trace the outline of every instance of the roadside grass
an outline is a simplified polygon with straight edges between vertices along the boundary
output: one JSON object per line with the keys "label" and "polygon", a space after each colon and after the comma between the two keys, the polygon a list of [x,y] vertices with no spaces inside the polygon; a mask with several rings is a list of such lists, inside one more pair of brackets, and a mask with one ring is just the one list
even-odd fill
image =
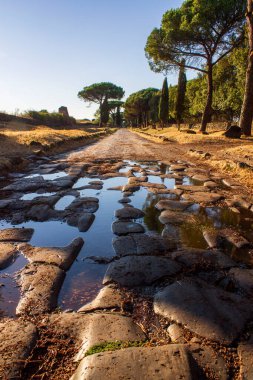
{"label": "roadside grass", "polygon": [[130,341],[126,342],[122,341],[115,341],[113,342],[106,342],[96,345],[92,347],[87,351],[85,356],[88,356],[107,351],[114,351],[127,348],[134,347],[144,347],[149,345],[148,341]]}

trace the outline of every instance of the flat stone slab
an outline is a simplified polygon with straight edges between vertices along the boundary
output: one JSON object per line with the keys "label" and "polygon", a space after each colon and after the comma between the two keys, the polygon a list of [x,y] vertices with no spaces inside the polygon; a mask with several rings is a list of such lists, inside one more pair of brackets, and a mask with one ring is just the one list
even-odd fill
{"label": "flat stone slab", "polygon": [[206,182],[210,180],[210,177],[207,176],[202,174],[195,174],[192,178],[197,181],[204,182]]}
{"label": "flat stone slab", "polygon": [[14,260],[18,253],[17,247],[14,245],[10,243],[0,243],[0,270],[7,268]]}
{"label": "flat stone slab", "polygon": [[113,379],[126,379],[137,380],[141,379],[152,380],[164,379],[169,380],[193,380],[203,378],[203,372],[208,369],[217,379],[223,380],[227,380],[227,374],[225,362],[212,351],[208,349],[203,350],[200,346],[194,345],[190,346],[179,344],[174,344],[165,346],[151,347],[130,348],[118,350],[113,352],[110,351],[88,356],[82,360],[77,370],[73,376],[72,380],[99,380],[104,378]]}
{"label": "flat stone slab", "polygon": [[33,263],[26,266],[21,272],[19,282],[21,286],[21,298],[17,306],[16,311],[17,315],[24,314],[33,314],[31,315],[43,314],[51,311],[57,307],[57,301],[58,295],[65,277],[65,272],[54,265],[38,264]]}
{"label": "flat stone slab", "polygon": [[95,219],[95,218],[94,214],[88,213],[83,213],[78,219],[78,221],[77,226],[80,232],[84,232],[88,231],[91,226],[93,223]]}
{"label": "flat stone slab", "polygon": [[206,270],[207,268],[226,269],[236,266],[236,264],[230,257],[223,253],[219,251],[213,250],[212,251],[192,248],[183,249],[176,251],[171,254],[171,258],[172,258],[180,263],[185,265],[188,268],[192,268],[197,266]]}
{"label": "flat stone slab", "polygon": [[106,285],[114,282],[119,284],[123,286],[131,287],[149,285],[162,278],[165,277],[173,276],[180,272],[181,268],[181,265],[169,259],[161,257],[149,256],[128,256],[120,259],[110,264],[105,275],[103,282]]}
{"label": "flat stone slab", "polygon": [[115,211],[115,217],[117,217],[119,219],[137,219],[141,218],[145,216],[145,214],[143,211],[133,207],[125,207],[121,209]]}
{"label": "flat stone slab", "polygon": [[68,270],[78,255],[80,251],[84,244],[84,240],[81,238],[76,238],[67,246],[63,248],[57,247],[34,247],[28,244],[23,244],[18,246],[18,249],[28,258],[29,262],[34,263],[44,263],[57,265],[59,267],[64,270]]}
{"label": "flat stone slab", "polygon": [[196,193],[188,194],[190,193],[184,194],[183,193],[182,198],[187,201],[190,201],[198,203],[215,203],[223,198],[223,196],[217,193],[212,193],[198,192],[194,192]]}
{"label": "flat stone slab", "polygon": [[181,190],[187,192],[208,192],[211,190],[207,187],[203,186],[185,185],[175,185],[175,189]]}
{"label": "flat stone slab", "polygon": [[11,319],[7,319],[0,322],[0,333],[1,337],[0,344],[0,379],[20,379],[20,372],[23,368],[25,364],[25,361],[29,356],[36,343],[37,337],[37,332],[36,327],[32,323],[19,320]]}
{"label": "flat stone slab", "polygon": [[96,297],[93,301],[85,305],[77,311],[81,313],[91,312],[96,310],[107,309],[121,309],[124,300],[123,296],[120,291],[112,286],[104,286],[100,291]]}
{"label": "flat stone slab", "polygon": [[31,238],[34,232],[34,229],[28,228],[10,228],[8,229],[0,230],[0,242],[28,242]]}
{"label": "flat stone slab", "polygon": [[185,171],[187,168],[187,166],[178,164],[172,164],[170,167],[171,170],[174,171]]}
{"label": "flat stone slab", "polygon": [[134,177],[129,177],[128,182],[130,184],[135,183],[133,184],[140,182],[146,182],[148,181],[148,177],[146,176],[141,177],[137,177],[133,176]]}
{"label": "flat stone slab", "polygon": [[125,342],[138,341],[142,341],[146,340],[146,336],[138,325],[134,323],[132,319],[118,314],[106,313],[83,314],[79,313],[62,313],[60,314],[55,314],[50,317],[51,328],[55,329],[59,333],[66,335],[73,339],[79,351],[75,358],[75,361],[79,361],[83,359],[87,351],[94,346],[106,342],[127,341]]}
{"label": "flat stone slab", "polygon": [[193,214],[167,210],[164,211],[163,210],[159,217],[160,222],[163,224],[181,225],[185,223],[193,223],[194,221],[194,219]]}
{"label": "flat stone slab", "polygon": [[252,299],[253,295],[253,269],[238,268],[234,268],[229,271],[229,276],[231,276],[235,283],[235,284],[243,294]]}
{"label": "flat stone slab", "polygon": [[239,296],[209,285],[205,282],[200,280],[184,279],[166,287],[166,288],[155,295],[154,306],[155,312],[177,323],[182,325],[194,333],[207,339],[219,342],[222,344],[231,344],[243,330],[247,322],[252,317],[252,305],[246,300]]}
{"label": "flat stone slab", "polygon": [[158,202],[155,207],[160,211],[167,210],[183,211],[190,207],[193,203],[191,202],[183,202],[171,200],[162,200]]}
{"label": "flat stone slab", "polygon": [[243,380],[252,380],[253,378],[253,336],[251,335],[248,341],[240,343],[238,347],[238,354],[240,362],[240,379]]}
{"label": "flat stone slab", "polygon": [[133,233],[144,233],[145,231],[144,227],[141,224],[132,222],[130,221],[117,221],[112,224],[112,232],[117,235],[127,235]]}
{"label": "flat stone slab", "polygon": [[113,239],[112,244],[113,242],[113,247],[115,252],[118,256],[139,255],[163,255],[167,252],[172,250],[176,247],[170,240],[162,238],[160,235],[152,234],[130,234],[126,236],[121,236]]}
{"label": "flat stone slab", "polygon": [[218,233],[229,242],[236,247],[240,249],[241,248],[249,246],[251,244],[241,235],[240,235],[238,231],[229,228],[218,231],[220,232]]}

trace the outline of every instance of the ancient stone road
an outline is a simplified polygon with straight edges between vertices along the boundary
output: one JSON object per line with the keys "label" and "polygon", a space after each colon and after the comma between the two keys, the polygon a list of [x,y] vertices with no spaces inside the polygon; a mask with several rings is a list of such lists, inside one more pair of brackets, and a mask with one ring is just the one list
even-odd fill
{"label": "ancient stone road", "polygon": [[[22,293],[16,307],[17,318],[2,318],[0,322],[0,379],[31,379],[37,375],[49,379],[98,380],[105,378],[113,380],[161,380],[198,379],[251,380],[253,363],[253,260],[252,256],[253,242],[252,230],[253,220],[253,206],[251,201],[238,193],[242,189],[240,185],[208,169],[204,169],[186,159],[179,145],[153,143],[126,130],[120,130],[98,143],[68,155],[57,157],[49,163],[47,157],[41,157],[29,167],[29,176],[16,175],[1,186],[0,212],[2,221],[9,220],[15,228],[1,228],[0,233],[0,269],[11,267],[19,256],[28,260],[20,268],[17,279]],[[102,190],[109,178],[120,184],[104,191],[113,192],[117,208],[113,210],[112,224],[114,257],[92,257],[95,266],[108,264],[103,280],[103,287],[94,299],[77,310],[57,311],[57,298],[63,282],[78,256],[86,238],[85,233],[96,225],[96,215],[104,198],[82,196],[80,190]],[[31,221],[36,222],[55,221],[75,229],[79,237],[64,247],[33,246],[29,244],[35,230],[20,227]],[[62,210],[54,206],[65,197],[70,197],[72,202]],[[103,248],[102,231],[97,230],[96,237]],[[135,202],[145,194],[145,199],[138,208]],[[0,281],[5,279],[0,270]]]}

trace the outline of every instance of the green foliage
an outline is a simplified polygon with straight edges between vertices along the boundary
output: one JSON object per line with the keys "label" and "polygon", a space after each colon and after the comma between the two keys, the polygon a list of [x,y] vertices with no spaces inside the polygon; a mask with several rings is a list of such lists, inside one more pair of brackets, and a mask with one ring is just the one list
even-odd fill
{"label": "green foliage", "polygon": [[126,342],[122,341],[117,341],[113,342],[106,342],[96,345],[92,347],[87,351],[85,356],[88,356],[102,352],[109,351],[114,351],[126,348],[135,347],[143,347],[148,342],[146,341],[135,341],[131,342],[131,341]]}
{"label": "green foliage", "polygon": [[93,102],[97,103],[101,105],[104,101],[106,97],[108,101],[111,99],[120,99],[124,96],[124,92],[122,88],[115,85],[115,84],[108,82],[102,82],[100,83],[96,83],[89,86],[84,87],[78,94],[78,97],[83,100],[89,102]]}
{"label": "green foliage", "polygon": [[209,122],[212,114],[213,84],[212,72],[215,65],[235,48],[239,46],[242,42],[244,37],[245,13],[246,9],[246,0],[185,0],[180,8],[167,11],[164,15],[162,20],[161,27],[154,29],[148,38],[145,50],[151,69],[156,72],[162,72],[181,67],[182,60],[185,60],[185,68],[196,70],[207,75],[208,79],[208,88],[206,102],[203,112],[202,125],[201,130],[205,131],[207,123]]}
{"label": "green foliage", "polygon": [[165,78],[163,84],[162,91],[159,104],[159,120],[161,121],[162,125],[166,124],[168,120],[169,110],[169,94],[167,78]]}
{"label": "green foliage", "polygon": [[76,123],[76,119],[72,117],[68,117],[62,114],[54,112],[50,114],[47,110],[43,110],[39,111],[30,110],[26,112],[25,112],[23,116],[31,118],[39,123],[43,124],[44,125],[55,126],[59,127],[60,126],[66,126],[71,125]]}
{"label": "green foliage", "polygon": [[153,96],[157,96],[159,90],[154,88],[149,88],[137,92],[130,95],[127,99],[124,106],[125,108],[125,113],[124,113],[126,121],[134,126],[141,125],[146,126],[151,119],[150,115],[154,110],[155,105],[153,104],[151,100]]}

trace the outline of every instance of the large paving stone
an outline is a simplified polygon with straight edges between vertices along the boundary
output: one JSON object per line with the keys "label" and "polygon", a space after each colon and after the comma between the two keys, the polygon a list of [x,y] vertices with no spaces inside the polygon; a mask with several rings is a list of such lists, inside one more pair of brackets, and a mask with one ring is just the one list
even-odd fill
{"label": "large paving stone", "polygon": [[206,193],[201,191],[201,192],[190,193],[184,194],[182,196],[183,199],[187,201],[190,201],[198,203],[215,203],[223,198],[223,196],[217,193]]}
{"label": "large paving stone", "polygon": [[207,188],[209,187],[202,186],[186,185],[177,185],[176,184],[175,189],[181,190],[187,192],[208,192],[211,190]]}
{"label": "large paving stone", "polygon": [[21,271],[19,282],[21,286],[21,298],[17,306],[16,311],[17,315],[24,314],[30,314],[34,315],[41,314],[52,311],[53,309],[57,307],[57,300],[59,292],[65,277],[65,272],[54,265],[38,264],[34,263],[27,266]]}
{"label": "large paving stone", "polygon": [[169,251],[174,250],[175,246],[174,242],[170,240],[162,238],[161,236],[154,234],[132,234],[125,236],[121,236],[113,239],[113,246],[115,253],[119,256],[136,255],[162,255]]}
{"label": "large paving stone", "polygon": [[223,269],[227,269],[236,266],[236,263],[228,256],[220,251],[212,250],[206,250],[191,248],[183,249],[176,251],[171,254],[171,257],[175,260],[183,264],[188,268],[191,269],[195,267],[199,267],[205,270],[208,268]]}
{"label": "large paving stone", "polygon": [[85,305],[77,311],[82,313],[85,312],[89,312],[102,309],[119,309],[122,307],[124,300],[123,296],[120,291],[116,288],[112,286],[106,286],[101,289],[99,293],[93,301]]}
{"label": "large paving stone", "polygon": [[223,291],[224,290],[209,285],[205,282],[200,280],[186,279],[175,282],[156,294],[154,302],[154,308],[155,312],[177,323],[181,324],[194,333],[211,340],[226,344],[231,344],[243,330],[248,320],[251,318],[253,307],[248,301],[237,295]]}
{"label": "large paving stone", "polygon": [[25,364],[25,361],[28,357],[31,351],[34,347],[36,343],[37,337],[37,332],[36,328],[32,323],[20,320],[14,320],[8,319],[0,322],[0,333],[1,337],[0,344],[0,378],[4,380],[5,379],[20,379],[20,372],[23,368]]}
{"label": "large paving stone", "polygon": [[227,228],[222,230],[221,231],[220,229],[219,234],[229,242],[239,249],[242,248],[246,247],[250,245],[249,241],[246,239],[241,235],[240,235],[238,231],[234,230],[231,228]]}
{"label": "large paving stone", "polygon": [[28,259],[32,263],[44,263],[58,265],[61,269],[68,270],[78,255],[80,251],[83,246],[84,242],[82,238],[76,238],[67,246],[63,248],[57,247],[34,247],[28,244],[23,244],[18,246],[18,248]]}
{"label": "large paving stone", "polygon": [[0,230],[0,242],[28,242],[31,238],[34,232],[34,230],[30,228],[10,228],[8,229]]}
{"label": "large paving stone", "polygon": [[57,333],[61,333],[68,336],[74,340],[79,351],[75,358],[76,361],[82,360],[87,351],[94,346],[106,342],[127,341],[125,342],[138,341],[143,341],[147,339],[140,327],[133,322],[131,318],[117,314],[107,313],[82,314],[80,313],[62,313],[53,315],[52,315],[49,320],[52,327]]}
{"label": "large paving stone", "polygon": [[251,335],[248,341],[240,343],[238,347],[238,354],[240,362],[240,380],[252,380],[253,378],[253,336]]}
{"label": "large paving stone", "polygon": [[185,223],[194,223],[194,217],[192,214],[188,213],[178,212],[180,211],[163,210],[159,217],[160,222],[163,224],[181,225]]}
{"label": "large paving stone", "polygon": [[112,232],[117,235],[126,235],[132,233],[144,233],[145,231],[144,227],[141,224],[132,222],[133,221],[115,221],[112,225]]}
{"label": "large paving stone", "polygon": [[94,214],[88,213],[84,213],[78,218],[78,222],[77,225],[80,232],[84,232],[88,231],[91,226],[93,223],[95,219],[95,218]]}
{"label": "large paving stone", "polygon": [[158,202],[155,207],[159,210],[163,211],[164,210],[184,211],[192,205],[192,202],[183,202],[171,200],[162,200]]}
{"label": "large paving stone", "polygon": [[161,257],[149,256],[128,256],[120,259],[110,264],[104,277],[103,284],[107,284],[115,282],[123,286],[131,287],[149,285],[165,277],[173,276],[180,272],[181,266],[175,262],[169,259]]}
{"label": "large paving stone", "polygon": [[213,377],[222,380],[228,379],[225,362],[212,351],[209,349],[204,349],[199,346],[190,346],[179,344],[165,345],[166,346],[152,347],[129,348],[112,352],[106,352],[93,355],[87,357],[82,360],[77,370],[71,380],[98,380],[105,378],[114,380],[119,379],[126,379],[137,380],[141,379],[148,380],[183,380],[193,380],[207,378],[202,374],[206,372],[212,373]]}
{"label": "large paving stone", "polygon": [[18,180],[11,184],[3,188],[3,190],[14,191],[20,192],[31,191],[35,191],[41,188],[45,188],[49,186],[42,176],[37,176],[39,177],[30,178],[26,178],[19,180]]}
{"label": "large paving stone", "polygon": [[253,269],[238,268],[234,268],[229,271],[229,275],[234,281],[237,288],[245,295],[250,298],[252,298],[253,296]]}
{"label": "large paving stone", "polygon": [[0,243],[0,270],[4,269],[10,265],[14,260],[18,252],[17,247],[14,245],[10,243]]}
{"label": "large paving stone", "polygon": [[116,210],[115,212],[115,216],[119,219],[138,219],[144,217],[144,215],[145,215],[143,211],[133,207],[124,207],[124,208]]}

